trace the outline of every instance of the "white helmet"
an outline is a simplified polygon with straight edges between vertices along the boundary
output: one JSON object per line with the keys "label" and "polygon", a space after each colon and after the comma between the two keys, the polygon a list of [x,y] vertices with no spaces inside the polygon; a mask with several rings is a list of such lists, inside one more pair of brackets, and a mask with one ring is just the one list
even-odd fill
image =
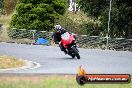
{"label": "white helmet", "polygon": [[56,25],[55,28],[56,30],[60,30],[61,29],[61,25]]}

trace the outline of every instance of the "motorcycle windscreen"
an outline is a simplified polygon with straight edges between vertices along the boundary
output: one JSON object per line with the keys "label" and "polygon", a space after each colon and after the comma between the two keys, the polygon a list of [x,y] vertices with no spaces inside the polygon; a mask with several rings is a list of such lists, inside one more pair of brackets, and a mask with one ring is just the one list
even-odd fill
{"label": "motorcycle windscreen", "polygon": [[61,37],[64,44],[68,44],[72,43],[73,40],[75,40],[73,36],[74,35],[72,35],[67,32],[63,34],[62,33]]}
{"label": "motorcycle windscreen", "polygon": [[67,32],[63,34],[62,33],[61,37],[63,40],[67,40],[68,41],[70,37],[70,34]]}

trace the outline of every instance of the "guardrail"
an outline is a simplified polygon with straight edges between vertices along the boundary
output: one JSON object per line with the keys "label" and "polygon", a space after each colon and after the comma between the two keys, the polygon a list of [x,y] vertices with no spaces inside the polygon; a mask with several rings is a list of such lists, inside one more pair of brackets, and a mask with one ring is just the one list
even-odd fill
{"label": "guardrail", "polygon": [[[44,38],[48,40],[49,40],[49,44],[47,45],[51,45],[52,38],[51,37],[53,32],[41,31],[32,30],[20,29],[19,30],[15,28],[14,28],[9,31],[9,35],[12,39],[13,40],[9,42],[15,41],[13,42],[17,42],[17,40],[25,39],[29,39],[28,40],[24,42],[24,40],[23,40],[19,43],[24,43],[31,44],[35,43],[36,39],[39,38]],[[106,45],[107,39],[106,37],[93,36],[81,35],[76,35],[76,40],[79,47],[84,48],[93,48],[106,49]],[[117,50],[121,51],[119,50],[126,51],[132,51],[132,39],[118,38],[108,38],[109,42],[109,44],[107,48],[111,50]]]}
{"label": "guardrail", "polygon": [[107,38],[106,37],[92,36],[78,36],[77,40],[77,44],[78,43],[80,47],[87,48],[97,48],[106,49],[107,48],[111,50],[116,50],[121,51],[119,50],[128,51],[132,51],[132,39],[118,38],[109,38],[108,41],[109,39],[108,47],[106,47]]}

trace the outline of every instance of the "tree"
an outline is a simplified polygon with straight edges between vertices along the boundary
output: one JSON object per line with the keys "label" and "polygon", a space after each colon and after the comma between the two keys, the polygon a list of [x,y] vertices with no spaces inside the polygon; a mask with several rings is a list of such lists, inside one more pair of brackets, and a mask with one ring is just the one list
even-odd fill
{"label": "tree", "polygon": [[[110,33],[109,33],[111,37],[119,37],[128,38],[132,38],[132,20],[131,22],[132,16],[132,2],[129,0],[124,0],[126,1],[120,0],[115,0],[117,1],[113,1],[112,5],[111,18],[110,29]],[[107,13],[108,15],[108,9],[109,11],[108,7],[102,14],[102,17],[103,15],[101,22],[102,20],[102,25],[105,30],[107,26],[108,17]]]}
{"label": "tree", "polygon": [[[110,30],[109,35],[112,37],[117,37],[132,38],[132,19],[131,21],[132,17],[132,4],[131,0],[112,0],[112,8],[111,13]],[[102,18],[100,19],[101,23],[100,28],[104,28],[100,31],[98,32],[103,33],[104,37],[105,36],[107,32],[108,19],[109,5],[109,0],[81,0],[79,1],[81,6],[81,7],[84,12],[88,14],[88,16],[90,16],[95,19]]]}
{"label": "tree", "polygon": [[132,19],[131,21],[132,17],[132,1],[130,0],[124,0],[126,1],[121,0],[117,0],[116,2],[117,6],[117,10],[118,8],[119,10],[118,22],[120,22],[116,25],[120,31],[120,28],[122,30],[121,33],[123,36],[123,37],[128,38],[132,38]]}
{"label": "tree", "polygon": [[59,16],[64,14],[66,10],[66,4],[65,0],[19,0],[19,3],[16,8],[16,12],[12,17],[11,23],[10,26],[12,28],[14,27],[20,29],[38,30],[46,30],[48,31],[52,29],[54,24],[54,20],[58,18]]}
{"label": "tree", "polygon": [[96,18],[98,18],[101,14],[102,12],[102,10],[103,12],[106,7],[108,3],[107,4],[107,0],[80,0],[78,1],[80,5],[82,10],[89,16]]}

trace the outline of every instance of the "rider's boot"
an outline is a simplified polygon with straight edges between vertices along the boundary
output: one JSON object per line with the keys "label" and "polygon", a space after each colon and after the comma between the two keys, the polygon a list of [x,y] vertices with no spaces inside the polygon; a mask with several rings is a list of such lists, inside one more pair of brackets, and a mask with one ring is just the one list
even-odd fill
{"label": "rider's boot", "polygon": [[67,53],[67,50],[66,49],[63,50],[66,56]]}

